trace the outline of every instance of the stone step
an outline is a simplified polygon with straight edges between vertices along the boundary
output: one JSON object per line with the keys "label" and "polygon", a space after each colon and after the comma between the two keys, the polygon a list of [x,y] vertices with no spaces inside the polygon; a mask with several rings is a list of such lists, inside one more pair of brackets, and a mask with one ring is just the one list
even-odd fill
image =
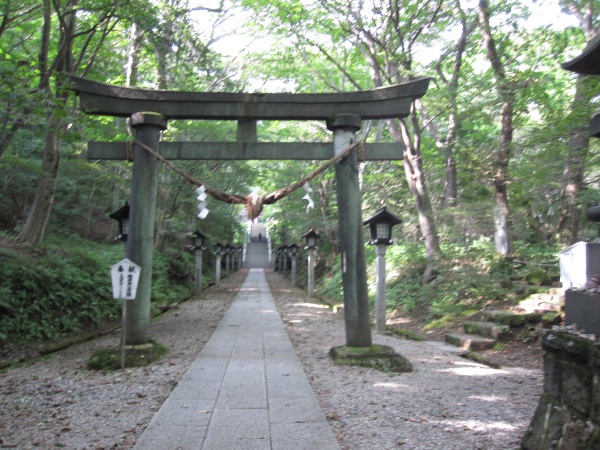
{"label": "stone step", "polygon": [[565,294],[565,289],[561,287],[562,288],[550,288],[549,290],[549,294],[551,295],[564,296]]}
{"label": "stone step", "polygon": [[464,322],[463,327],[466,334],[475,335],[496,339],[502,341],[506,341],[510,339],[510,327],[507,325],[498,324],[490,322]]}
{"label": "stone step", "polygon": [[564,304],[564,295],[562,294],[540,293],[536,293],[538,294],[533,294],[529,296],[526,300],[534,300],[542,302],[561,304]]}
{"label": "stone step", "polygon": [[493,348],[496,343],[494,339],[485,338],[480,336],[466,334],[460,333],[447,333],[445,336],[445,341],[451,344],[466,350],[475,351],[485,350]]}
{"label": "stone step", "polygon": [[541,322],[542,314],[534,313],[516,313],[504,310],[485,310],[481,312],[482,317],[485,321],[492,322],[503,325],[507,325],[512,328],[517,328],[529,323],[536,323]]}
{"label": "stone step", "polygon": [[266,242],[249,242],[246,246],[246,257],[245,266],[248,268],[268,268],[268,248]]}
{"label": "stone step", "polygon": [[548,312],[560,312],[563,308],[564,302],[560,302],[548,301],[537,299],[528,298],[528,299],[521,301],[518,305],[516,309],[522,311],[526,313],[531,313],[544,314]]}

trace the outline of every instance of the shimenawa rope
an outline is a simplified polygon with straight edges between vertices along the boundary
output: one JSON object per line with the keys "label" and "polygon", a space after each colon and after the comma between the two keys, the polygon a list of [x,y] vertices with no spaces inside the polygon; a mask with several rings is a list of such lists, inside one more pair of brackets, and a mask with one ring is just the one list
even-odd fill
{"label": "shimenawa rope", "polygon": [[359,142],[353,143],[310,174],[299,181],[286,187],[267,195],[262,195],[252,194],[245,196],[227,193],[223,191],[209,187],[204,183],[194,178],[186,172],[179,168],[148,146],[138,141],[128,143],[126,152],[128,156],[133,154],[132,150],[133,144],[137,145],[147,151],[158,159],[193,185],[205,187],[205,192],[215,199],[221,201],[231,204],[244,204],[248,211],[249,218],[253,219],[259,216],[265,204],[272,204],[303,186],[305,183],[310,181],[334,164],[348,155],[355,148],[359,147],[359,159],[362,163],[364,159],[364,142]]}

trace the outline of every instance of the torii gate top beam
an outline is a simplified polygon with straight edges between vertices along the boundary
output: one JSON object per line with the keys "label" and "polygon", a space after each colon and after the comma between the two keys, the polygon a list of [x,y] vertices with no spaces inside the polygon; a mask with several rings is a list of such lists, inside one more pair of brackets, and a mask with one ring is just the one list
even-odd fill
{"label": "torii gate top beam", "polygon": [[405,117],[409,114],[412,101],[423,96],[427,90],[430,78],[422,78],[404,83],[366,91],[316,94],[266,93],[223,93],[199,92],[156,91],[110,85],[71,76],[73,87],[81,99],[81,107],[86,113],[113,116],[128,117],[137,112],[150,111],[161,114],[168,120],[184,119],[225,120],[325,120],[329,117],[339,114],[355,114],[364,119],[388,119]]}

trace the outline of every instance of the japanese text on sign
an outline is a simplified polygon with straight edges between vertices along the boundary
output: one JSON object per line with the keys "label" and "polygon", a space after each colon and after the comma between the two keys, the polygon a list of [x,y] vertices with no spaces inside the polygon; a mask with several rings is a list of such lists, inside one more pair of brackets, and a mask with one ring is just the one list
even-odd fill
{"label": "japanese text on sign", "polygon": [[111,273],[113,294],[113,298],[118,299],[124,299],[131,300],[135,299],[141,267],[126,258],[111,267]]}

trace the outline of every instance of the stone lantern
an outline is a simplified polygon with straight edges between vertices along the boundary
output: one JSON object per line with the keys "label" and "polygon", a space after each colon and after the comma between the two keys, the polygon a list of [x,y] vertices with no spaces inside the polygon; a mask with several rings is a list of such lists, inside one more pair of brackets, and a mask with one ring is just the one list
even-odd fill
{"label": "stone lantern", "polygon": [[123,206],[109,215],[110,218],[116,220],[118,223],[119,231],[119,235],[114,240],[119,240],[126,241],[129,233],[129,223],[130,207],[127,201]]}
{"label": "stone lantern", "polygon": [[315,277],[314,272],[315,266],[316,252],[318,247],[319,233],[313,229],[312,229],[302,236],[305,240],[305,247],[308,251],[308,285],[307,289],[309,298],[313,295],[314,291]]}
{"label": "stone lantern", "polygon": [[393,226],[401,223],[401,220],[387,211],[386,206],[379,210],[371,217],[363,222],[364,225],[370,225],[371,237],[370,244],[377,246],[376,250],[377,258],[376,262],[377,268],[377,283],[376,310],[376,331],[383,334],[386,330],[386,266],[385,259],[386,247],[393,243],[391,238]]}

